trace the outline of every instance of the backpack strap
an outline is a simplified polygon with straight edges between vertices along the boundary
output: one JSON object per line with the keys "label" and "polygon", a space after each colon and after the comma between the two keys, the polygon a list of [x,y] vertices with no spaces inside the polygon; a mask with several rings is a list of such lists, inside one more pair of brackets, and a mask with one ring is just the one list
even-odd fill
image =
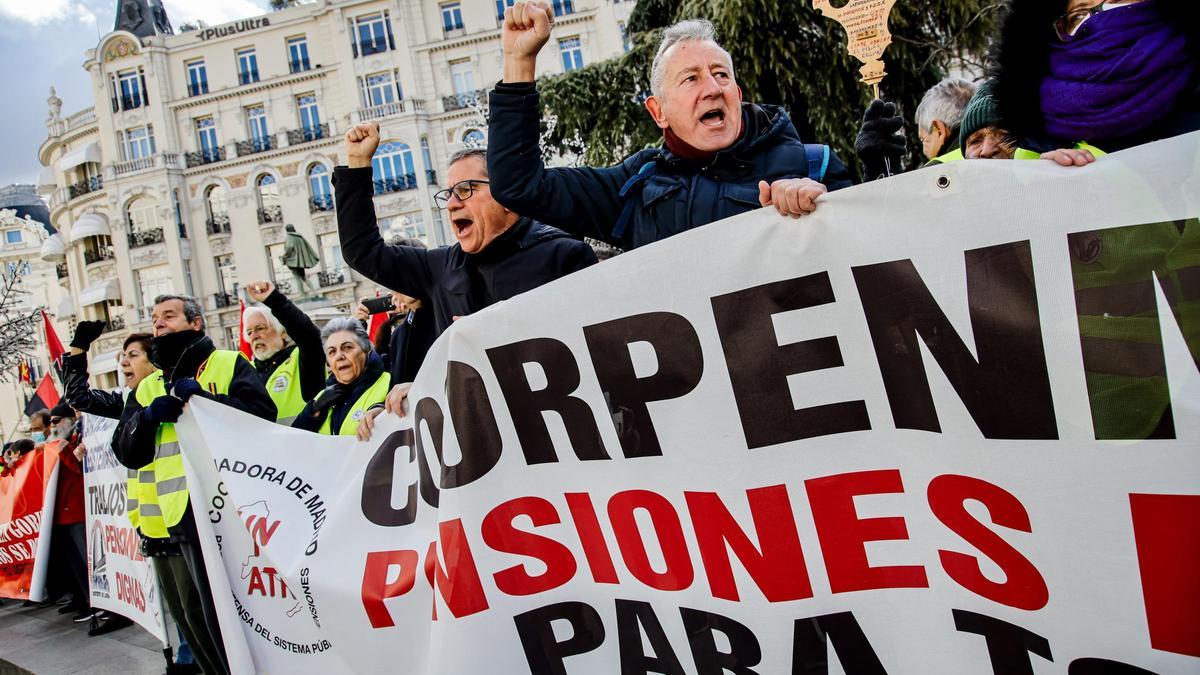
{"label": "backpack strap", "polygon": [[825,174],[828,168],[831,151],[829,145],[804,144],[804,151],[808,169],[808,177],[818,182],[823,182]]}
{"label": "backpack strap", "polygon": [[632,218],[637,205],[637,199],[640,195],[646,181],[657,173],[657,161],[651,160],[643,165],[636,175],[629,178],[619,191],[619,197],[623,202],[622,212],[611,233],[615,239],[621,239],[629,222]]}

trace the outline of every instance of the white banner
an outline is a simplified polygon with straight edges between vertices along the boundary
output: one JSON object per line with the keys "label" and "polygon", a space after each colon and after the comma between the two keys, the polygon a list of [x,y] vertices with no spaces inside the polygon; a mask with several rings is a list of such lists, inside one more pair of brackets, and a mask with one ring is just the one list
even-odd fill
{"label": "white banner", "polygon": [[434,346],[410,396],[408,418],[382,417],[372,442],[323,437],[275,426],[202,399],[190,405],[179,426],[198,523],[215,534],[205,551],[231,660],[236,672],[577,673],[1138,673],[1200,670],[1200,385],[1200,133],[1065,169],[1043,161],[964,161],[826,195],[815,215],[792,221],[760,210],[647,246],[458,321]]}
{"label": "white banner", "polygon": [[87,414],[84,419],[84,445],[86,449],[84,468],[88,574],[92,607],[104,609],[129,618],[164,643],[168,644],[164,612],[153,565],[142,555],[139,536],[126,515],[127,491],[127,470],[112,453],[111,442],[118,420]]}

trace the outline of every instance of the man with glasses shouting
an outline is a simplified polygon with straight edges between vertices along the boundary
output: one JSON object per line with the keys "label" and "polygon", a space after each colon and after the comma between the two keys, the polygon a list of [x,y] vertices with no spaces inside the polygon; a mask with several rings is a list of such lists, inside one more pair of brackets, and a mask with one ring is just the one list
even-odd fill
{"label": "man with glasses shouting", "polygon": [[486,149],[461,150],[449,159],[448,187],[433,196],[438,207],[446,209],[457,244],[428,249],[386,244],[378,229],[373,203],[372,157],[381,140],[378,123],[360,123],[345,134],[348,165],[334,168],[337,214],[342,253],[350,267],[384,287],[415,298],[431,309],[438,334],[448,328],[452,321],[598,262],[590,246],[558,229],[510,211],[493,199],[488,181]]}

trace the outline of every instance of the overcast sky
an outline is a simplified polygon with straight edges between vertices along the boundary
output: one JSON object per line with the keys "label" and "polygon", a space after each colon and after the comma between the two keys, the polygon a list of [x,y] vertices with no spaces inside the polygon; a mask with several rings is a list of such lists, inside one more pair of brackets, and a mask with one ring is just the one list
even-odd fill
{"label": "overcast sky", "polygon": [[[63,102],[62,116],[93,105],[87,73],[82,67],[87,49],[96,47],[99,37],[111,31],[116,17],[117,0],[0,0],[0,67],[5,85],[5,103],[0,109],[0,184],[35,183],[40,172],[36,151],[46,136],[47,98],[53,85]],[[173,27],[197,19],[214,24],[266,13],[267,0],[162,0]]]}

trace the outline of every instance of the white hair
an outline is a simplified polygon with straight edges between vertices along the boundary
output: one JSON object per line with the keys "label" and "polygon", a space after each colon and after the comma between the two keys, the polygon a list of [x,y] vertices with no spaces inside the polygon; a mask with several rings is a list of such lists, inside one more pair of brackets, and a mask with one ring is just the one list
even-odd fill
{"label": "white hair", "polygon": [[698,41],[712,43],[724,52],[732,65],[732,59],[727,52],[716,40],[716,29],[710,21],[703,19],[690,19],[678,22],[664,30],[662,37],[651,67],[651,91],[653,95],[662,97],[663,91],[663,81],[665,77],[665,55],[675,45],[682,42]]}
{"label": "white hair", "polygon": [[937,83],[925,93],[915,112],[915,119],[919,129],[928,132],[935,120],[941,120],[948,128],[953,129],[961,124],[967,106],[978,86],[962,78],[948,77]]}
{"label": "white hair", "polygon": [[370,338],[364,325],[358,319],[347,317],[340,317],[329,321],[321,330],[322,345],[334,334],[338,332],[351,332],[362,350],[369,354],[373,349]]}
{"label": "white hair", "polygon": [[252,313],[259,313],[263,315],[266,320],[270,323],[281,336],[286,336],[286,330],[280,321],[275,317],[273,313],[268,307],[261,305],[253,305],[246,308],[243,314],[243,325],[249,323],[248,316]]}

